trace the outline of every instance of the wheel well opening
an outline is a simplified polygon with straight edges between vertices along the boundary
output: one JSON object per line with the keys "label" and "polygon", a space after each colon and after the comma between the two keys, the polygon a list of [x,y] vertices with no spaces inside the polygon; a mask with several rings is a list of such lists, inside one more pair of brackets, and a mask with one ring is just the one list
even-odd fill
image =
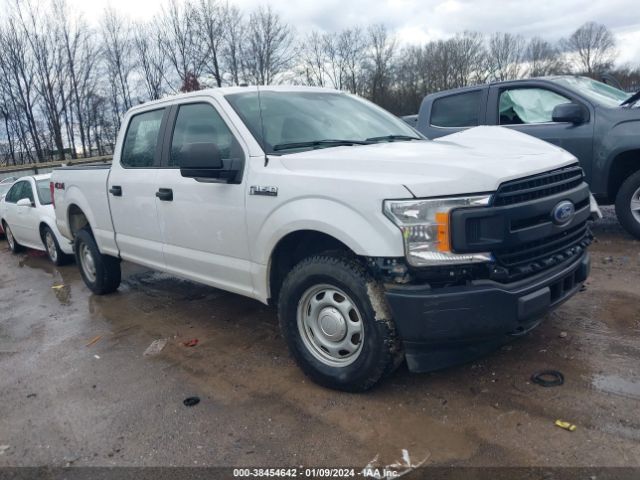
{"label": "wheel well opening", "polygon": [[41,240],[44,241],[45,230],[48,226],[45,222],[41,222],[39,226],[39,232]]}
{"label": "wheel well opening", "polygon": [[640,150],[632,150],[619,154],[614,161],[609,175],[608,188],[608,198],[611,202],[615,202],[616,196],[623,182],[631,175],[640,169]]}
{"label": "wheel well opening", "polygon": [[72,204],[69,208],[68,213],[68,219],[71,232],[74,238],[77,232],[82,229],[89,225],[89,223],[83,211],[76,205]]}
{"label": "wheel well opening", "polygon": [[271,256],[270,262],[269,277],[270,303],[276,303],[282,283],[289,272],[294,266],[302,260],[312,255],[331,250],[352,252],[344,243],[329,235],[320,232],[309,230],[303,230],[290,233],[281,239],[276,246]]}

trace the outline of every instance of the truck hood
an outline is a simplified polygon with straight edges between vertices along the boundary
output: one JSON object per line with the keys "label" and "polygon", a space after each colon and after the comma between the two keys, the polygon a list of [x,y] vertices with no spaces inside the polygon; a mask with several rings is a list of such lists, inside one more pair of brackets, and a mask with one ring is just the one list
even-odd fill
{"label": "truck hood", "polygon": [[284,167],[296,173],[327,177],[332,177],[377,183],[404,185],[417,198],[496,191],[500,184],[506,181],[535,174],[576,163],[576,158],[560,148],[520,132],[500,127],[476,127],[431,141],[415,141],[389,142],[360,146],[349,146],[321,149],[279,156]]}

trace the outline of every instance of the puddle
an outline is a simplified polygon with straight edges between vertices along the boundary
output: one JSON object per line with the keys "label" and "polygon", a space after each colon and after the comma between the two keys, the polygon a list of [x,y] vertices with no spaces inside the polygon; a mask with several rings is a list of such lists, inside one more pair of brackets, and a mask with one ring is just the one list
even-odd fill
{"label": "puddle", "polygon": [[632,398],[640,400],[640,383],[627,380],[621,377],[614,375],[595,375],[592,381],[592,384],[594,388],[603,392],[610,393],[616,395]]}

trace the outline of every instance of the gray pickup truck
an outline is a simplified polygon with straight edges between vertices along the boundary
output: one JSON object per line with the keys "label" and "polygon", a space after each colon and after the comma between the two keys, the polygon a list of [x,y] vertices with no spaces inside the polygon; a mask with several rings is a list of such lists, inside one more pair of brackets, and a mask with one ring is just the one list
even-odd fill
{"label": "gray pickup truck", "polygon": [[494,83],[439,92],[424,97],[418,115],[404,117],[405,121],[429,138],[433,139],[479,125],[499,125],[518,130],[562,147],[578,158],[594,195],[600,204],[615,204],[617,216],[624,228],[636,238],[640,237],[640,92],[632,95],[609,85],[585,77],[575,76],[556,76]]}

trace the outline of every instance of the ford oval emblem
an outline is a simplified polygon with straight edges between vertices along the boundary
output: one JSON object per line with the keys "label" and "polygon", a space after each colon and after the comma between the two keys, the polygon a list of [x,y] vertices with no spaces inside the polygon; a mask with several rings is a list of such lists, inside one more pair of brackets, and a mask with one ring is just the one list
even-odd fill
{"label": "ford oval emblem", "polygon": [[567,223],[572,220],[575,214],[575,205],[570,201],[566,200],[557,204],[553,209],[551,213],[552,219],[554,223],[558,225],[562,225]]}

